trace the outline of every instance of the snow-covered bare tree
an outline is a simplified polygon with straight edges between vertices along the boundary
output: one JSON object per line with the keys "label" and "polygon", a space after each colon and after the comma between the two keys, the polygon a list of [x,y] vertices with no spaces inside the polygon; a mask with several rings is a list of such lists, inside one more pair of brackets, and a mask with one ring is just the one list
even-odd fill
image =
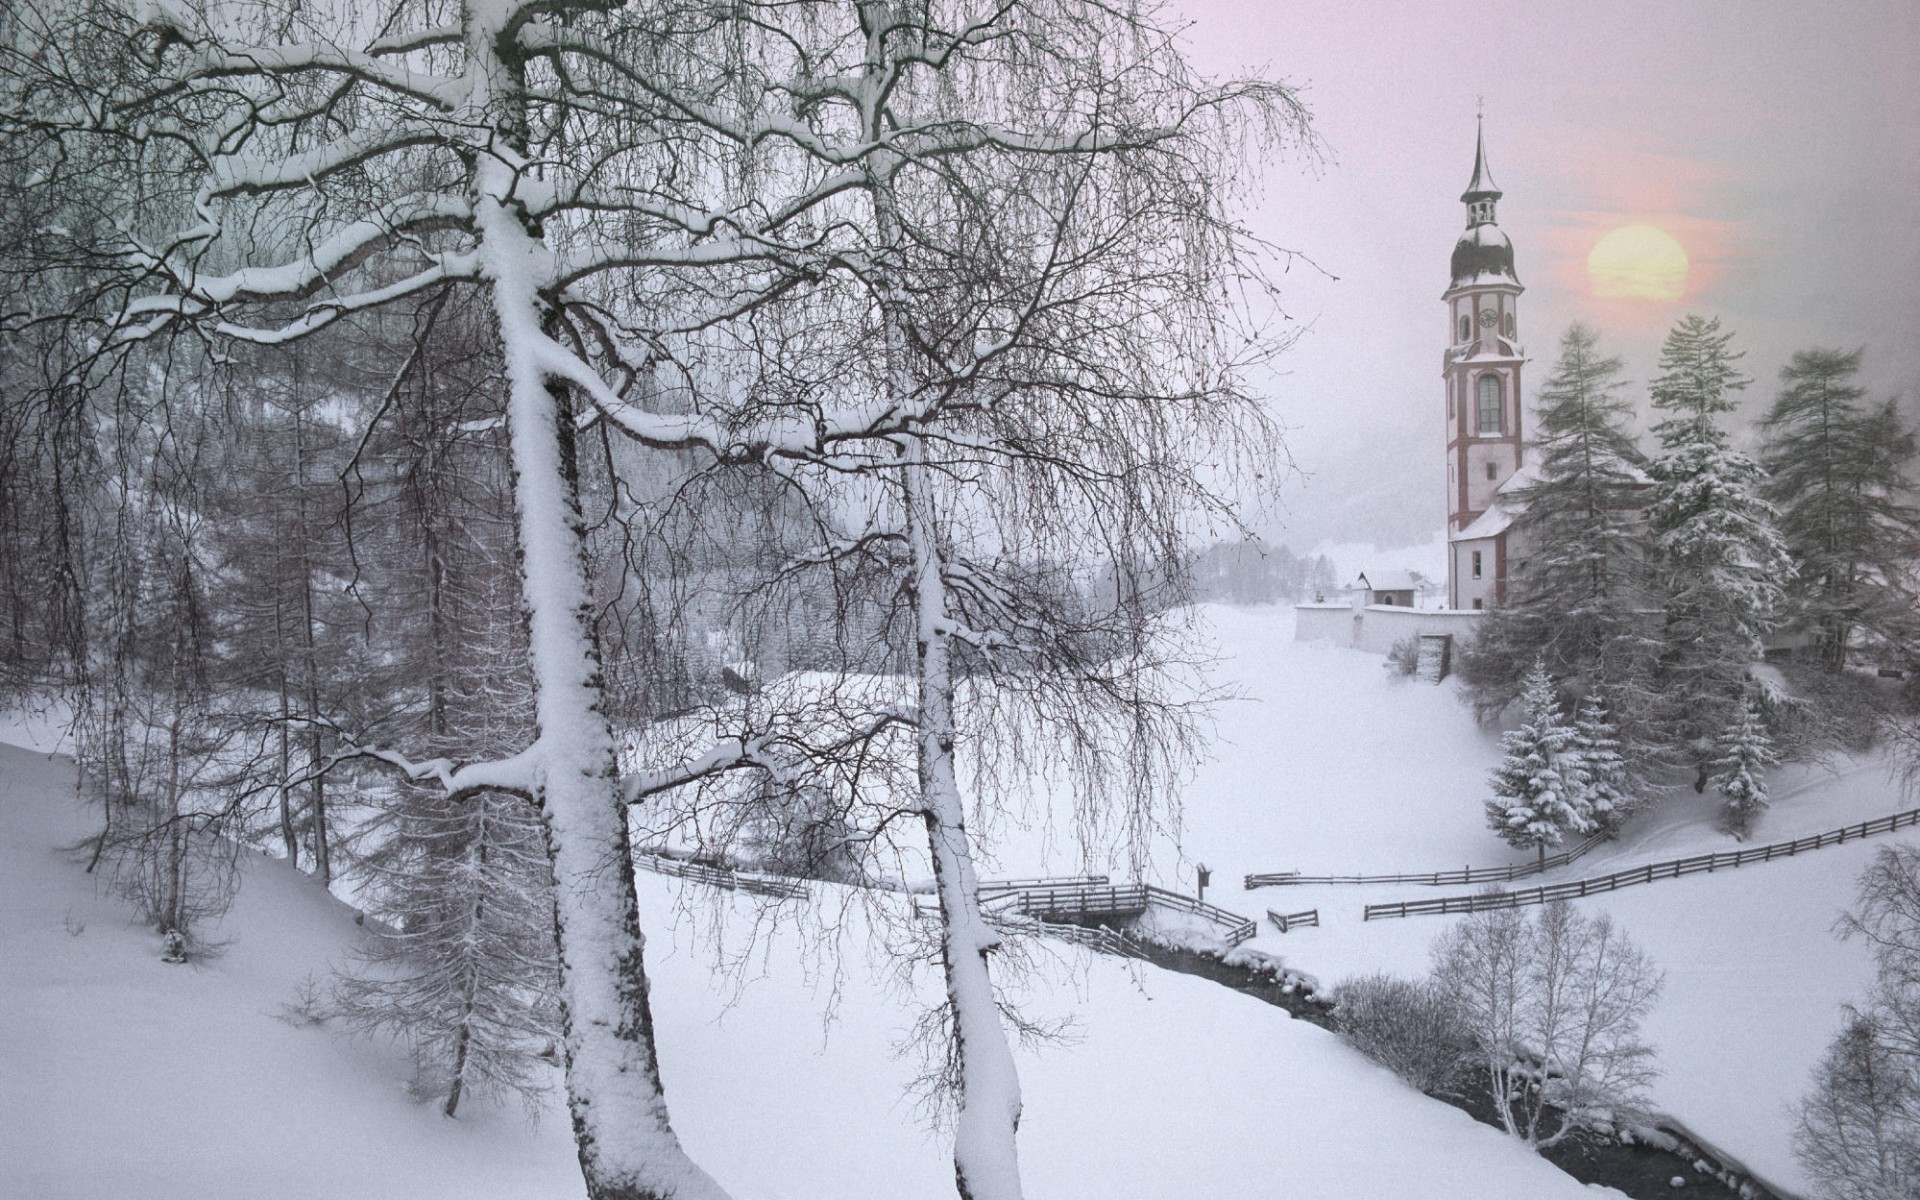
{"label": "snow-covered bare tree", "polygon": [[1778,510],[1780,532],[1797,570],[1788,591],[1792,620],[1813,634],[1820,664],[1829,671],[1843,670],[1859,630],[1883,642],[1898,641],[1910,630],[1916,601],[1912,572],[1920,552],[1920,508],[1914,501],[1916,486],[1908,472],[1920,448],[1891,403],[1863,409],[1865,390],[1855,380],[1865,351],[1814,349],[1797,352],[1781,370],[1781,389],[1761,426],[1767,437],[1760,456],[1767,475],[1762,493]]}
{"label": "snow-covered bare tree", "polygon": [[1183,705],[1167,684],[1168,649],[1134,588],[1090,604],[1079,582],[1094,575],[1175,578],[1188,521],[1218,514],[1212,484],[1266,451],[1267,421],[1238,385],[1240,345],[1223,322],[1235,284],[1260,285],[1221,206],[1230,148],[1244,119],[1291,134],[1302,115],[1285,89],[1251,82],[1210,89],[1190,80],[1167,34],[1138,12],[1022,3],[988,18],[964,4],[908,7],[861,3],[811,68],[825,83],[804,109],[802,146],[826,165],[854,163],[846,196],[821,209],[823,278],[808,294],[754,316],[783,335],[751,347],[768,395],[849,431],[812,456],[772,448],[800,489],[832,494],[858,519],[805,560],[834,577],[884,577],[887,637],[912,668],[898,716],[912,726],[912,784],[901,808],[922,827],[942,922],[938,954],[947,987],[938,1025],[951,1040],[956,1178],[965,1197],[1018,1197],[1016,1134],[1021,1104],[990,965],[1002,939],[979,906],[971,813],[999,811],[1048,769],[1078,795],[1085,833],[1117,829],[1136,866],[1185,727]]}
{"label": "snow-covered bare tree", "polygon": [[1648,959],[1606,916],[1583,917],[1562,900],[1542,907],[1533,922],[1519,909],[1493,909],[1469,915],[1434,945],[1434,982],[1458,1007],[1487,1078],[1495,1109],[1507,1131],[1537,1148],[1551,1147],[1583,1127],[1607,1130],[1644,1100],[1644,1089],[1654,1075],[1653,1050],[1640,1039],[1639,1025],[1657,997],[1663,981]]}
{"label": "snow-covered bare tree", "polygon": [[1848,1009],[1843,1028],[1816,1069],[1811,1093],[1799,1104],[1793,1146],[1803,1166],[1825,1193],[1846,1200],[1887,1200],[1912,1195],[1920,1185],[1920,851],[1911,845],[1881,849],[1861,878],[1855,907],[1845,920],[1845,936],[1861,936],[1871,944],[1876,964],[1876,984],[1861,1009]]}
{"label": "snow-covered bare tree", "polygon": [[1719,320],[1690,315],[1675,324],[1662,347],[1659,375],[1650,386],[1654,406],[1672,414],[1654,426],[1664,451],[1653,463],[1648,509],[1665,606],[1653,718],[1676,764],[1695,770],[1695,790],[1704,790],[1716,737],[1736,719],[1744,699],[1748,669],[1762,655],[1761,638],[1777,623],[1793,568],[1773,523],[1773,509],[1757,494],[1763,474],[1753,460],[1733,447],[1717,418],[1734,409],[1733,394],[1749,383],[1739,372],[1731,332],[1721,332]]}
{"label": "snow-covered bare tree", "polygon": [[[680,1148],[661,1097],[632,879],[605,864],[626,862],[628,836],[612,738],[602,703],[576,481],[570,387],[579,388],[661,443],[738,447],[737,431],[701,418],[657,419],[629,402],[559,335],[562,294],[602,270],[631,270],[651,254],[682,262],[756,254],[738,230],[715,234],[712,204],[683,205],[627,180],[665,179],[662,91],[696,105],[726,82],[699,54],[729,48],[722,17],[665,6],[612,11],[600,3],[502,3],[287,6],[86,3],[30,21],[8,48],[7,158],[68,199],[49,249],[83,267],[85,280],[60,309],[99,349],[73,376],[83,389],[134,346],[187,330],[226,342],[289,343],[381,306],[417,303],[452,285],[478,288],[492,312],[506,368],[505,414],[515,474],[521,587],[540,736],[507,759],[467,765],[385,756],[458,798],[486,790],[523,794],[539,804],[551,848],[563,971],[569,1095],[588,1192],[598,1200],[720,1194]],[[606,235],[577,255],[558,253],[559,232],[591,215]]]}
{"label": "snow-covered bare tree", "polygon": [[[625,805],[734,765],[764,765],[765,740],[745,737],[622,781],[608,713],[579,489],[581,431],[727,464],[763,464],[796,484],[858,464],[902,519],[877,540],[910,564],[924,690],[916,710],[930,841],[949,868],[941,885],[959,1022],[978,1063],[1002,1062],[986,965],[993,937],[978,917],[952,776],[952,639],[968,637],[958,588],[1017,629],[1032,618],[1004,582],[1032,568],[1030,546],[959,558],[940,479],[982,456],[1038,465],[1011,472],[1029,509],[1066,498],[1108,544],[1148,547],[1197,493],[1169,464],[1192,461],[1186,419],[1243,403],[1216,356],[1223,285],[1240,276],[1218,208],[1225,110],[1241,105],[1285,128],[1300,118],[1289,93],[1266,83],[1207,88],[1188,80],[1169,36],[1143,11],[1036,2],[949,6],[485,0],[461,4],[82,3],[12,43],[4,128],[6,158],[70,201],[40,242],[84,279],[55,309],[94,351],[70,376],[82,388],[142,346],[185,333],[229,344],[286,345],[397,306],[414,312],[448,291],[468,291],[491,313],[502,371],[500,408],[514,477],[519,588],[538,735],[510,755],[463,764],[349,740],[334,755],[385,762],[459,800],[492,791],[536,803],[551,853],[569,1101],[588,1192],[597,1200],[721,1194],[678,1145],[662,1097],[632,879]],[[843,340],[847,355],[884,347],[880,387],[800,395],[737,365],[770,347],[758,328],[796,330],[781,304],[850,279],[876,334]],[[961,1126],[963,1191],[1010,1196],[1016,1098],[1006,1072],[988,1065]],[[915,228],[937,230],[951,262],[952,232],[1008,238],[969,270],[991,299],[955,309],[898,292]],[[1082,696],[1137,696],[1133,675],[1111,667],[1136,647],[1087,636],[1058,643],[1092,669]],[[968,428],[1006,406],[1033,446],[1022,458]],[[963,205],[915,214],[898,187],[910,169]],[[1074,405],[1118,383],[1113,402],[1146,423],[1101,430],[1098,412]],[[984,637],[982,648],[1043,667],[1038,651]],[[1087,498],[1117,487],[1130,504],[1096,513]],[[1040,223],[968,223],[1001,207]],[[1133,275],[1113,271],[1119,247],[1140,257]],[[1023,206],[1009,179],[1047,201]]]}

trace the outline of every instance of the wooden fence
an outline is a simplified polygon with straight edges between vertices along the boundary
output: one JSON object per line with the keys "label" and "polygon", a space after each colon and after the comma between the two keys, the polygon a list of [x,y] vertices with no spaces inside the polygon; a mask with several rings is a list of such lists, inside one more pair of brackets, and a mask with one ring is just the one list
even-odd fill
{"label": "wooden fence", "polygon": [[1244,918],[1238,914],[1169,890],[1147,885],[1146,890],[1152,906],[1175,909],[1197,915],[1220,927],[1229,946],[1237,946],[1258,934],[1257,922]]}
{"label": "wooden fence", "polygon": [[1249,874],[1244,877],[1244,887],[1249,890],[1260,887],[1297,885],[1350,884],[1421,884],[1431,886],[1461,886],[1482,883],[1507,883],[1569,865],[1606,840],[1606,834],[1594,834],[1569,850],[1530,862],[1500,867],[1467,867],[1455,870],[1424,873],[1330,876],[1305,876],[1295,872]]}
{"label": "wooden fence", "polygon": [[1319,927],[1319,919],[1317,909],[1308,910],[1301,912],[1282,914],[1269,909],[1266,914],[1269,920],[1281,934],[1288,932],[1293,928],[1310,926]]}
{"label": "wooden fence", "polygon": [[1098,952],[1134,959],[1151,960],[1152,950],[1144,941],[1125,933],[1108,928],[1033,921],[1002,922],[1007,928],[1020,932],[1037,933],[1090,948]]}
{"label": "wooden fence", "polygon": [[635,865],[659,874],[698,881],[722,888],[785,899],[807,899],[810,890],[802,883],[782,877],[744,874],[727,869],[665,856],[660,854],[641,852],[633,856]]}
{"label": "wooden fence", "polygon": [[1622,888],[1770,861],[1920,825],[1920,808],[1781,843],[1660,862],[1590,878],[1523,890],[1366,905],[1363,918],[1367,920],[1434,914],[1461,913],[1535,905],[1616,891]]}

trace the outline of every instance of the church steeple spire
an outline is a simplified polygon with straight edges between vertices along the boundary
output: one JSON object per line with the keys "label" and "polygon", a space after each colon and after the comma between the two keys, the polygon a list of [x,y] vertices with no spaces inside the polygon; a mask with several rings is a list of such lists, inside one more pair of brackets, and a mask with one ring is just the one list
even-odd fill
{"label": "church steeple spire", "polygon": [[1486,162],[1483,119],[1477,119],[1476,152],[1472,179],[1460,200],[1468,206],[1468,227],[1495,223],[1495,203],[1503,194],[1494,182]]}

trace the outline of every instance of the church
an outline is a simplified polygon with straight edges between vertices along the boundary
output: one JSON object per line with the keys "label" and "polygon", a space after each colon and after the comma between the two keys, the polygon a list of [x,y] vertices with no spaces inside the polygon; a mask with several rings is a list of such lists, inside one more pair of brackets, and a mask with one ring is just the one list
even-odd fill
{"label": "church", "polygon": [[1451,642],[1469,637],[1481,613],[1505,600],[1507,580],[1519,565],[1512,527],[1520,508],[1519,494],[1531,480],[1524,461],[1522,382],[1525,353],[1520,337],[1519,298],[1524,290],[1517,273],[1513,245],[1496,220],[1502,194],[1492,178],[1482,128],[1477,131],[1472,178],[1460,198],[1466,209],[1466,227],[1452,250],[1449,283],[1441,298],[1447,309],[1447,342],[1443,357],[1444,429],[1437,442],[1446,449],[1447,606],[1441,609],[1410,607],[1411,592],[1405,598],[1382,586],[1383,574],[1362,574],[1350,590],[1352,603],[1317,603],[1297,606],[1296,638],[1330,640],[1381,653],[1406,640]]}
{"label": "church", "polygon": [[1523,469],[1522,376],[1525,354],[1519,336],[1518,300],[1524,290],[1516,273],[1513,245],[1496,221],[1496,205],[1502,195],[1488,167],[1483,129],[1478,133],[1472,179],[1462,197],[1468,225],[1451,252],[1451,281],[1442,298],[1448,309],[1449,344],[1443,362],[1447,475],[1448,608],[1478,611],[1502,602],[1512,556],[1508,535],[1515,513],[1511,494],[1527,482]]}

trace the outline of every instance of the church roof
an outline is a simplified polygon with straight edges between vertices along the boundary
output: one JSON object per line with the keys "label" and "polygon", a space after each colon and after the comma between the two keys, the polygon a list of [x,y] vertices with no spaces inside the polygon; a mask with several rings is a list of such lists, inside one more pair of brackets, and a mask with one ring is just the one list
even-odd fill
{"label": "church roof", "polygon": [[1498,485],[1488,508],[1464,528],[1450,535],[1449,541],[1458,542],[1490,538],[1506,531],[1526,509],[1525,491],[1539,482],[1538,466],[1530,460]]}
{"label": "church roof", "polygon": [[1378,570],[1361,572],[1356,581],[1356,587],[1377,592],[1384,591],[1413,591],[1418,590],[1419,585],[1412,572],[1407,570]]}
{"label": "church roof", "polygon": [[1452,255],[1450,290],[1492,284],[1519,285],[1511,242],[1498,227],[1495,218],[1495,203],[1503,194],[1494,182],[1486,159],[1483,124],[1476,129],[1476,150],[1472,180],[1460,199],[1468,206],[1468,227],[1457,242]]}
{"label": "church roof", "polygon": [[1461,202],[1470,204],[1477,200],[1485,199],[1498,200],[1503,194],[1494,182],[1486,162],[1483,125],[1477,129],[1475,163],[1471,182],[1461,197]]}
{"label": "church roof", "polygon": [[1511,242],[1500,228],[1490,222],[1469,227],[1457,242],[1452,254],[1450,289],[1494,283],[1519,284],[1514,263],[1514,252]]}

